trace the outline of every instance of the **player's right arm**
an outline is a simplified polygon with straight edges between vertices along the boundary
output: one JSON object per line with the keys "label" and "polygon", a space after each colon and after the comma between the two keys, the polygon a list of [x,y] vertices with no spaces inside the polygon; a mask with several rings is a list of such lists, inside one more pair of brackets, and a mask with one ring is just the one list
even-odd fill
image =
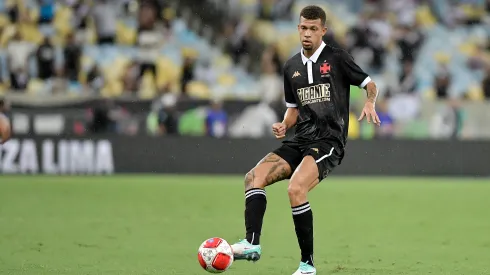
{"label": "player's right arm", "polygon": [[299,112],[297,106],[296,100],[294,96],[289,76],[287,72],[287,63],[284,68],[284,73],[283,71],[284,79],[284,88],[286,105],[287,109],[285,113],[284,118],[282,122],[273,124],[272,129],[275,136],[280,139],[285,137],[286,131],[296,125],[297,120]]}

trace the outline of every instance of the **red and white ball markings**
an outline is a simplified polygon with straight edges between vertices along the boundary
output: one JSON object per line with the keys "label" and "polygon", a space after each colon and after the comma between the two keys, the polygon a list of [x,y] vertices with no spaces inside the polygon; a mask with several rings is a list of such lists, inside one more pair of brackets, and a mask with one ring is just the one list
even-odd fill
{"label": "red and white ball markings", "polygon": [[207,271],[211,273],[221,273],[225,271],[232,265],[233,261],[233,254],[232,249],[228,242],[221,238],[215,237],[207,240],[203,242],[199,248],[198,253],[198,260],[202,268]]}

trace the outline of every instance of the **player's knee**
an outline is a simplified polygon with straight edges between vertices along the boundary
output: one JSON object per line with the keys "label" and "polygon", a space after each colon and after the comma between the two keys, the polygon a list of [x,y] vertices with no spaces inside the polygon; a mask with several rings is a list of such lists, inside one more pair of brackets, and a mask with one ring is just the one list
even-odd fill
{"label": "player's knee", "polygon": [[253,188],[265,188],[266,184],[265,182],[265,178],[260,176],[261,175],[257,175],[255,169],[251,169],[245,176],[244,183],[245,187],[245,191],[249,190]]}
{"label": "player's knee", "polygon": [[290,184],[288,187],[288,194],[290,198],[293,198],[300,197],[306,194],[308,190],[307,190],[303,187],[300,185],[294,184]]}

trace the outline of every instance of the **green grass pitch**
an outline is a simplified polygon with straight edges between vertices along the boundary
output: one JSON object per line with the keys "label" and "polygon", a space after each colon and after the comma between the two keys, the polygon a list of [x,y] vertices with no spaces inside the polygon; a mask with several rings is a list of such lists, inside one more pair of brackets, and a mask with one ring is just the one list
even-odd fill
{"label": "green grass pitch", "polygon": [[[244,236],[243,216],[244,198],[242,177],[178,176],[53,177],[40,176],[0,176],[0,274],[45,275],[65,274],[70,275],[117,275],[170,274],[201,275],[208,274],[198,265],[197,248],[208,237],[218,236],[233,242]],[[490,183],[489,179],[395,178],[354,178],[332,177],[323,182],[309,196],[314,215],[315,233],[315,257],[318,274],[418,274],[422,275],[435,274],[475,275],[490,274]],[[281,182],[268,189],[268,204],[262,238],[263,256],[258,263],[234,262],[227,274],[234,275],[257,274],[277,275],[292,274],[298,266],[299,253],[286,191],[288,182]]]}

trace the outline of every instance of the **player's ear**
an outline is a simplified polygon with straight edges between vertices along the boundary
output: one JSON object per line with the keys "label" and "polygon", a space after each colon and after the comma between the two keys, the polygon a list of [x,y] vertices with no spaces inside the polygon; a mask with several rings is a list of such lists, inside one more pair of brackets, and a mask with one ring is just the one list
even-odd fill
{"label": "player's ear", "polygon": [[323,29],[322,33],[324,34],[322,35],[325,35],[328,29],[328,27],[324,26]]}

